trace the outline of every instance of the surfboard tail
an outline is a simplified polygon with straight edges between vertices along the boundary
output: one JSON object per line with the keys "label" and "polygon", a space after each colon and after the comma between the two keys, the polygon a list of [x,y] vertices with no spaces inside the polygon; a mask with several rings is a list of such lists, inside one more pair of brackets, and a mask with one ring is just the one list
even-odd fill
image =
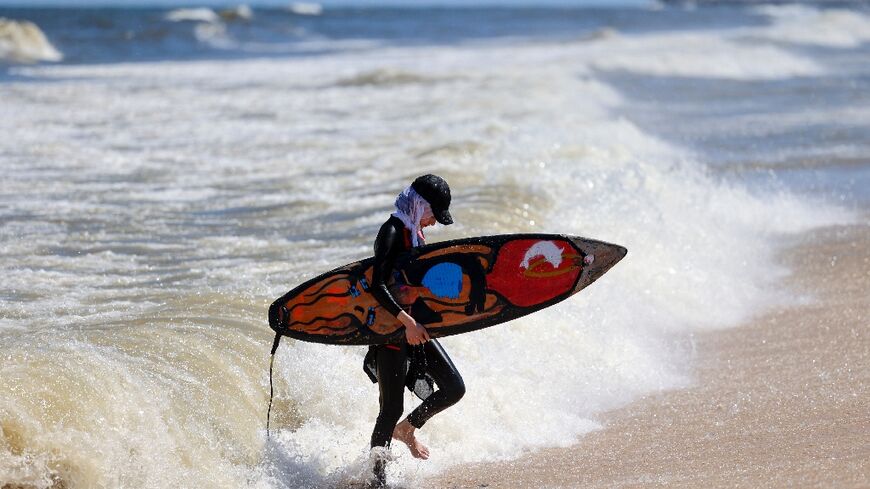
{"label": "surfboard tail", "polygon": [[282,308],[281,300],[275,302],[270,306],[268,314],[270,327],[279,335],[286,333],[286,324]]}

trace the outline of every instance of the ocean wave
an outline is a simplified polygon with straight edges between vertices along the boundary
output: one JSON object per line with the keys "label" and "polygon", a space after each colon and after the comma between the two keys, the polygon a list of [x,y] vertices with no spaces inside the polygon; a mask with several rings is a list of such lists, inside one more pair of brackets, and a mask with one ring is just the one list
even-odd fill
{"label": "ocean wave", "polygon": [[292,13],[297,15],[312,16],[318,16],[322,14],[323,10],[322,6],[320,4],[308,2],[296,2],[287,7],[287,10]]}
{"label": "ocean wave", "polygon": [[612,36],[594,44],[596,51],[588,63],[598,69],[624,71],[651,75],[744,80],[765,80],[824,74],[824,68],[812,59],[792,53],[778,47],[745,42],[732,38],[733,34],[726,31],[721,33],[683,33],[629,36]]}
{"label": "ocean wave", "polygon": [[380,86],[385,87],[408,84],[431,83],[437,82],[438,78],[422,75],[417,73],[387,68],[383,68],[363,72],[349,77],[340,79],[334,83],[337,86],[349,87],[358,86]]}
{"label": "ocean wave", "polygon": [[197,23],[193,28],[194,35],[197,41],[215,48],[222,49],[232,49],[237,47],[238,43],[229,36],[226,25],[220,21],[215,23]]}
{"label": "ocean wave", "polygon": [[176,22],[194,22],[217,23],[221,21],[221,16],[212,9],[203,7],[204,8],[188,8],[172,10],[166,14],[164,18],[169,21]]}
{"label": "ocean wave", "polygon": [[193,37],[200,43],[216,49],[227,50],[233,50],[243,48],[243,43],[238,42],[230,33],[230,25],[237,21],[250,22],[254,19],[253,10],[247,5],[243,4],[232,8],[223,9],[218,12],[208,8],[176,9],[166,14],[164,18],[169,21],[176,22],[193,23]]}
{"label": "ocean wave", "polygon": [[772,22],[772,26],[753,30],[753,35],[767,39],[788,43],[843,48],[853,48],[870,41],[870,16],[857,11],[841,9],[821,9],[803,5],[767,5],[756,7],[755,11],[768,17]]}
{"label": "ocean wave", "polygon": [[224,9],[219,12],[219,16],[226,21],[237,21],[235,20],[250,21],[253,19],[254,15],[252,8],[246,4],[242,4],[232,8]]}
{"label": "ocean wave", "polygon": [[41,29],[34,23],[27,21],[19,21],[0,18],[0,61],[8,61],[22,63],[31,63],[43,61],[57,62],[63,60],[63,55],[50,43]]}
{"label": "ocean wave", "polygon": [[435,159],[442,158],[455,158],[481,151],[485,147],[482,143],[475,141],[456,141],[438,144],[421,150],[414,156],[419,159],[426,158],[431,158]]}
{"label": "ocean wave", "polygon": [[579,40],[583,41],[592,41],[612,39],[619,36],[619,32],[617,29],[610,27],[606,27],[597,29],[591,33],[584,36]]}

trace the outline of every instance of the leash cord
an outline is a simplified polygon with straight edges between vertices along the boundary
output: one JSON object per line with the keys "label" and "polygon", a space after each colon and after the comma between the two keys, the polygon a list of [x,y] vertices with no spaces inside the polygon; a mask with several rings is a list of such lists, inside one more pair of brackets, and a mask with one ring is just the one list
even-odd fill
{"label": "leash cord", "polygon": [[275,356],[275,353],[279,344],[281,335],[277,333],[272,347],[271,354],[269,369],[269,380],[270,392],[269,403],[267,413],[267,419],[266,430],[267,438],[270,438],[270,417],[273,399],[274,392],[273,383],[273,368]]}

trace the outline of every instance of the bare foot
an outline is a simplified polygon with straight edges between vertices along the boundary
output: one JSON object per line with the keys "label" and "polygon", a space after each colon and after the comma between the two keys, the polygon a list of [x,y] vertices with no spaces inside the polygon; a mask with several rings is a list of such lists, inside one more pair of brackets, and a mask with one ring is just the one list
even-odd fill
{"label": "bare foot", "polygon": [[395,428],[393,432],[393,438],[401,441],[407,445],[413,457],[425,460],[429,458],[429,453],[428,448],[415,438],[415,427],[406,420],[402,420]]}

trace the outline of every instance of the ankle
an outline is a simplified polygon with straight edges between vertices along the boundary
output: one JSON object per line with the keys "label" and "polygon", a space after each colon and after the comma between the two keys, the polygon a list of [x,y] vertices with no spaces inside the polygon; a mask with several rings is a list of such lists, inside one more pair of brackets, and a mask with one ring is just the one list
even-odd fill
{"label": "ankle", "polygon": [[408,422],[407,420],[402,420],[396,427],[397,430],[403,433],[407,433],[413,435],[414,431],[415,431],[415,427]]}

